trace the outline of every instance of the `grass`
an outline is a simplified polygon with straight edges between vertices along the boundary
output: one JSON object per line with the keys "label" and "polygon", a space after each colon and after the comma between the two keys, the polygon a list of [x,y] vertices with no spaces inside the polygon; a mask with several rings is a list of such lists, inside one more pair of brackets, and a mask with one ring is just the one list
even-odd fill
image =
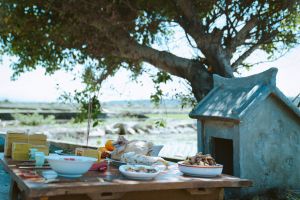
{"label": "grass", "polygon": [[35,126],[45,124],[54,124],[55,122],[55,117],[52,115],[48,115],[50,116],[44,117],[44,116],[37,113],[33,113],[35,114],[13,114],[14,119],[18,121],[21,124],[19,125],[24,125]]}

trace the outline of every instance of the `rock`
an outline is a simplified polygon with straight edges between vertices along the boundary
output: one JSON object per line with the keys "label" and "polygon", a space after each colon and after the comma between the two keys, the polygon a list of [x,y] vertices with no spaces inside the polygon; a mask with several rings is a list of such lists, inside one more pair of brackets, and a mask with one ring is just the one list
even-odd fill
{"label": "rock", "polygon": [[117,124],[113,125],[113,128],[117,129],[116,128],[120,129],[119,133],[117,134],[122,135],[126,135],[127,133],[127,128],[128,128],[127,124],[121,123],[115,123]]}
{"label": "rock", "polygon": [[136,132],[139,134],[145,134],[144,130],[140,129],[136,129]]}
{"label": "rock", "polygon": [[121,135],[120,132],[121,134],[121,129],[119,128],[115,128],[113,129],[112,130],[112,134],[116,134]]}
{"label": "rock", "polygon": [[112,130],[110,129],[105,129],[105,134],[112,135],[110,134],[114,134]]}
{"label": "rock", "polygon": [[114,128],[119,128],[125,125],[122,123],[116,123],[111,127]]}
{"label": "rock", "polygon": [[153,125],[146,125],[146,128],[149,129],[153,129]]}
{"label": "rock", "polygon": [[150,133],[150,130],[148,129],[144,129],[142,130],[146,133]]}
{"label": "rock", "polygon": [[196,130],[196,124],[187,124],[186,126],[195,130]]}
{"label": "rock", "polygon": [[143,130],[145,128],[143,126],[139,124],[135,124],[132,128],[136,131],[138,132],[139,129]]}
{"label": "rock", "polygon": [[196,127],[195,129],[193,128],[186,128],[183,130],[187,133],[197,133]]}
{"label": "rock", "polygon": [[182,133],[183,128],[181,127],[182,128],[177,127],[175,129],[177,134],[178,133]]}
{"label": "rock", "polygon": [[116,123],[113,127],[113,128],[117,128],[120,129],[119,134],[120,135],[124,135],[128,134],[127,130],[128,128],[127,124],[121,123]]}
{"label": "rock", "polygon": [[188,125],[183,124],[180,124],[176,126],[176,128],[180,128],[178,129],[183,128]]}
{"label": "rock", "polygon": [[174,128],[169,128],[168,133],[175,134],[173,133],[178,133],[178,131]]}
{"label": "rock", "polygon": [[129,127],[127,129],[127,133],[131,135],[133,135],[137,134],[135,130],[133,128]]}

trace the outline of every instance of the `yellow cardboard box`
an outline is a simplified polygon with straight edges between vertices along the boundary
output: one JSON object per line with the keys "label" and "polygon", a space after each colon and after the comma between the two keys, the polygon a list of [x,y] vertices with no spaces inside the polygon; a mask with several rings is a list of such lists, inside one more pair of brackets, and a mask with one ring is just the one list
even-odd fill
{"label": "yellow cardboard box", "polygon": [[[7,132],[6,137],[5,143],[4,154],[5,156],[10,157],[12,154],[12,145],[14,142],[19,143],[26,143],[38,145],[46,145],[47,143],[47,136],[43,134],[27,134],[20,132]],[[22,148],[21,146],[20,148]]]}
{"label": "yellow cardboard box", "polygon": [[22,152],[13,152],[12,155],[12,159],[18,161],[24,161],[29,160],[29,154],[28,153],[26,154]]}
{"label": "yellow cardboard box", "polygon": [[75,155],[80,156],[84,156],[97,158],[99,161],[99,154],[98,150],[94,149],[84,148],[76,148],[75,151]]}
{"label": "yellow cardboard box", "polygon": [[28,160],[29,158],[29,152],[30,148],[35,148],[39,151],[44,152],[45,155],[48,155],[49,153],[49,147],[46,145],[37,145],[33,144],[23,143],[14,142],[12,145],[12,159],[15,160]]}

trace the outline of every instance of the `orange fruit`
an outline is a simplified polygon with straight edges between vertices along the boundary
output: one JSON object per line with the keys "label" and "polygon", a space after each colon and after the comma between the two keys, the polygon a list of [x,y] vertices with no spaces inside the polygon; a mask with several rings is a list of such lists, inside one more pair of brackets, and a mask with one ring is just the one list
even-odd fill
{"label": "orange fruit", "polygon": [[107,140],[105,144],[105,148],[109,151],[113,151],[115,148],[113,145],[113,141],[111,140]]}

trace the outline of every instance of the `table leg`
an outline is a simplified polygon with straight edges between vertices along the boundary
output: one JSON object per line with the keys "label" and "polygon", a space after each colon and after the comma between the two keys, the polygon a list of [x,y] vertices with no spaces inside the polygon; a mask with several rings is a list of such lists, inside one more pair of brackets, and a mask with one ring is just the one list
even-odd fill
{"label": "table leg", "polygon": [[222,188],[221,190],[220,188],[219,195],[219,200],[224,200],[224,188]]}
{"label": "table leg", "polygon": [[20,195],[20,189],[18,187],[17,183],[13,180],[11,180],[9,195],[9,199],[12,200],[18,200],[18,198]]}

